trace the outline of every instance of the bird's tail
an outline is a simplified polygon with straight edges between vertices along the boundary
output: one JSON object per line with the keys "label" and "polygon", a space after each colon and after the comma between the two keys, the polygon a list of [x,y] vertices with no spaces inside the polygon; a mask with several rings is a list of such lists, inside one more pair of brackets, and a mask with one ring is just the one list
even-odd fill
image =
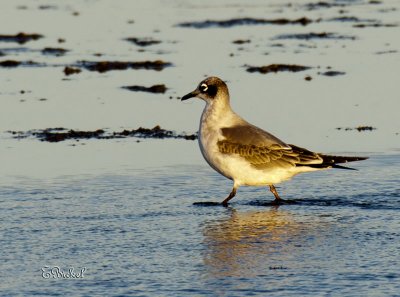
{"label": "bird's tail", "polygon": [[368,157],[345,156],[334,156],[330,155],[318,154],[323,160],[324,161],[320,164],[313,164],[309,165],[310,167],[319,168],[334,168],[352,170],[356,170],[356,169],[339,165],[337,164],[347,163],[349,162],[360,161],[368,159]]}
{"label": "bird's tail", "polygon": [[356,169],[343,166],[338,164],[346,163],[348,162],[359,161],[368,159],[368,157],[344,156],[339,156],[327,155],[319,153],[315,153],[303,148],[294,145],[290,145],[292,151],[298,155],[300,159],[300,161],[296,163],[296,166],[305,166],[313,168],[318,168],[322,169],[327,168],[335,168],[352,170],[356,170]]}

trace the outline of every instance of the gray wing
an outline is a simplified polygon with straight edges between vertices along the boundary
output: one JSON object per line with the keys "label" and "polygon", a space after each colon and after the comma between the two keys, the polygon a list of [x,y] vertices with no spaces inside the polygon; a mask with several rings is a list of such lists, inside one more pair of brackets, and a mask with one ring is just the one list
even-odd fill
{"label": "gray wing", "polygon": [[225,139],[230,142],[238,143],[248,145],[263,146],[267,146],[278,145],[283,148],[291,149],[288,145],[276,137],[269,133],[257,127],[246,122],[245,124],[229,127],[221,128],[221,132]]}
{"label": "gray wing", "polygon": [[323,160],[318,154],[293,145],[288,145],[267,132],[254,126],[239,126],[228,128],[222,128],[221,131],[224,139],[217,142],[219,151],[224,154],[236,155],[244,159],[257,169],[266,169],[276,167],[288,168],[298,166],[304,166],[312,164],[320,164]]}

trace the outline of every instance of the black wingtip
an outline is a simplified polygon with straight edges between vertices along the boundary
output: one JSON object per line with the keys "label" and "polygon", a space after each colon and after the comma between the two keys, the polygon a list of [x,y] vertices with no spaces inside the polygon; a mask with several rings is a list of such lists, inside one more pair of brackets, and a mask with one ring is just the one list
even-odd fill
{"label": "black wingtip", "polygon": [[353,170],[357,171],[359,170],[354,168],[342,166],[340,165],[334,164],[333,163],[332,168],[340,169]]}
{"label": "black wingtip", "polygon": [[368,157],[349,156],[337,156],[331,155],[319,154],[319,155],[323,160],[323,164],[329,165],[333,165],[339,163],[345,163],[357,161],[360,161],[368,159]]}
{"label": "black wingtip", "polygon": [[365,160],[369,159],[369,157],[359,157],[359,160]]}
{"label": "black wingtip", "polygon": [[338,163],[345,163],[357,161],[360,161],[368,159],[368,157],[347,156],[339,156],[325,155],[321,154],[320,156],[323,158],[322,167],[324,164],[327,168],[328,167],[339,169],[353,170],[357,170],[357,169],[349,167],[338,165]]}

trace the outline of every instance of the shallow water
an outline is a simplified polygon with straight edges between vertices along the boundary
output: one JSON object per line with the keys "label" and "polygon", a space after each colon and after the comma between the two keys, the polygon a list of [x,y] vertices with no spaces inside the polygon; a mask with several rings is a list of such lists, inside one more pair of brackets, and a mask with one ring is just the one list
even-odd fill
{"label": "shallow water", "polygon": [[[398,72],[400,66],[399,5],[398,0],[313,2],[247,1],[144,1],[50,1],[3,0],[0,8],[1,34],[40,33],[44,38],[22,44],[0,41],[0,60],[33,61],[40,64],[0,69],[1,82],[0,97],[0,296],[287,296],[399,296],[400,208],[400,170]],[[61,127],[68,129],[118,131],[158,125],[179,132],[196,133],[203,103],[195,100],[182,102],[176,99],[192,90],[205,75],[218,75],[229,83],[233,108],[251,122],[277,135],[285,141],[316,151],[338,154],[367,155],[371,159],[350,164],[359,171],[332,170],[296,176],[293,180],[277,186],[281,196],[296,202],[276,208],[269,205],[274,196],[265,188],[241,187],[228,209],[217,205],[231,190],[232,183],[211,170],[202,158],[196,141],[151,139],[71,140],[55,143],[41,142],[34,138],[16,139],[8,132]],[[64,66],[77,66],[82,61],[142,61],[159,59],[173,64],[161,71],[130,69],[100,73],[82,69],[81,73],[65,76]],[[278,63],[304,65],[312,68],[301,72],[251,73],[245,70],[250,66],[262,66]],[[130,92],[123,86],[138,85],[147,87],[162,83],[169,89],[165,94]],[[303,17],[312,20],[310,24],[273,25],[259,20],[298,19]],[[132,37],[149,38],[162,42],[146,47],[140,47],[125,40]],[[61,47],[70,51],[60,56],[42,54],[44,47]],[[234,21],[232,27],[217,27],[218,21],[252,19],[246,22]],[[189,21],[208,25],[198,28],[178,25]],[[345,130],[363,125],[375,127],[372,131]],[[72,267],[77,278],[65,279]],[[325,76],[326,71],[339,71],[341,75]],[[67,274],[62,276],[55,266]]]}
{"label": "shallow water", "polygon": [[[296,200],[296,204],[282,206],[277,208],[265,205],[274,198],[266,189],[242,187],[228,209],[218,206],[194,206],[194,202],[221,201],[230,189],[230,183],[204,166],[176,166],[126,172],[120,175],[68,176],[39,181],[26,179],[11,186],[1,186],[1,230],[2,296],[22,295],[77,296],[112,295],[149,296],[155,295],[188,296],[202,295],[239,296],[271,293],[275,296],[322,295],[353,295],[396,296],[399,291],[399,274],[400,224],[398,214],[400,207],[399,155],[375,155],[369,160],[356,165],[360,171],[334,170],[302,175],[278,188],[284,198]],[[76,270],[86,268],[82,279],[43,279],[41,268],[58,266],[66,271],[72,267]]]}

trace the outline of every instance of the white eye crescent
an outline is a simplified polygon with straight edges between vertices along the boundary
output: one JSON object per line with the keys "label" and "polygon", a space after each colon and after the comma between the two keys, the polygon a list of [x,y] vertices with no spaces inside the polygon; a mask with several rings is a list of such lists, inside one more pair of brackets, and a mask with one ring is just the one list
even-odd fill
{"label": "white eye crescent", "polygon": [[200,89],[203,93],[204,92],[208,90],[208,85],[204,83],[200,85]]}

